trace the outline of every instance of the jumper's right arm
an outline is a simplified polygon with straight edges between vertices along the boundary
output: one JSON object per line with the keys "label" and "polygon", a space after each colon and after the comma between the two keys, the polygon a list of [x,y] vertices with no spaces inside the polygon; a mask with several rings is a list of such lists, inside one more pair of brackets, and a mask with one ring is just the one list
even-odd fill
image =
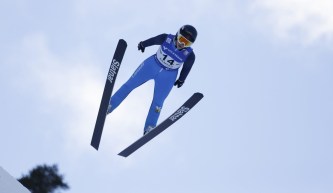
{"label": "jumper's right arm", "polygon": [[167,37],[167,34],[161,34],[159,35],[158,35],[154,37],[148,39],[144,41],[141,41],[138,45],[138,50],[142,50],[140,51],[144,52],[145,48],[153,45],[160,45],[164,42]]}

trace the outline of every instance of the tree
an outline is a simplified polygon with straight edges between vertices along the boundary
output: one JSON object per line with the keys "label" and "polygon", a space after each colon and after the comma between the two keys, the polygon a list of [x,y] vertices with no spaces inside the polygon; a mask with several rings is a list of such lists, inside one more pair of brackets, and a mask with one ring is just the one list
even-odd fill
{"label": "tree", "polygon": [[57,165],[48,166],[46,165],[42,165],[36,167],[30,171],[28,175],[24,175],[19,179],[18,180],[21,184],[31,191],[31,193],[53,193],[55,190],[60,189],[65,189],[63,190],[69,189],[69,186],[63,180],[63,176],[59,174],[58,173],[58,169]]}

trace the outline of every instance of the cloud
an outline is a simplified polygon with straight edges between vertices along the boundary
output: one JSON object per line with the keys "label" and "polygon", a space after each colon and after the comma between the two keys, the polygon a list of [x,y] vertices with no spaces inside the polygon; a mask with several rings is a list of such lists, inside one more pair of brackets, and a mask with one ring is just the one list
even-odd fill
{"label": "cloud", "polygon": [[333,6],[333,1],[329,0],[319,0],[315,1],[307,0],[272,0],[268,1],[262,0],[256,0],[251,6],[252,11],[257,15],[256,19],[260,24],[265,23],[261,27],[265,29],[267,27],[272,30],[279,38],[286,39],[295,39],[307,44],[321,39],[328,40],[332,40],[333,36],[333,16],[331,13]]}

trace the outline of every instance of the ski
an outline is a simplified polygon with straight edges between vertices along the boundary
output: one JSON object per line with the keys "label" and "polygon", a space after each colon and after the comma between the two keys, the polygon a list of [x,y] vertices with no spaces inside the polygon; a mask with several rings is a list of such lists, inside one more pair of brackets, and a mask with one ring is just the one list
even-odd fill
{"label": "ski", "polygon": [[106,117],[107,110],[109,103],[109,102],[118,72],[127,46],[126,40],[120,39],[118,42],[110,67],[108,73],[103,93],[98,113],[92,138],[91,142],[91,146],[92,146],[97,150],[98,150],[101,138],[104,125]]}
{"label": "ski", "polygon": [[182,117],[192,108],[203,98],[203,94],[201,93],[194,93],[182,106],[169,117],[152,130],[145,135],[140,138],[122,151],[117,155],[119,155],[125,157],[127,157],[158,135]]}

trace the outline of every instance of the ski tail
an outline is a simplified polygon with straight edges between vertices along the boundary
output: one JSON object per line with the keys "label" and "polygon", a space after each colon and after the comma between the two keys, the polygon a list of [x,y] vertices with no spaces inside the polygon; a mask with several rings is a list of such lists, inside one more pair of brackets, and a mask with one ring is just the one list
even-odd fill
{"label": "ski tail", "polygon": [[108,106],[112,93],[116,78],[118,74],[120,66],[126,50],[127,46],[126,40],[120,39],[118,42],[114,55],[112,59],[110,67],[108,73],[104,89],[99,109],[97,117],[93,134],[91,142],[91,146],[98,150],[106,117],[106,115]]}

